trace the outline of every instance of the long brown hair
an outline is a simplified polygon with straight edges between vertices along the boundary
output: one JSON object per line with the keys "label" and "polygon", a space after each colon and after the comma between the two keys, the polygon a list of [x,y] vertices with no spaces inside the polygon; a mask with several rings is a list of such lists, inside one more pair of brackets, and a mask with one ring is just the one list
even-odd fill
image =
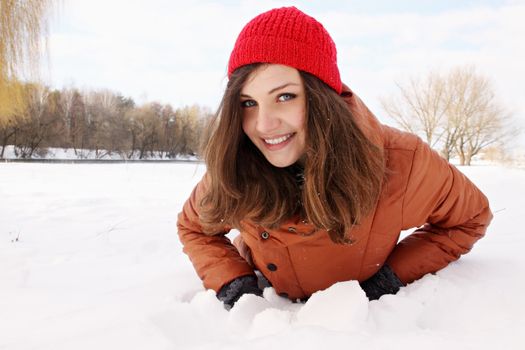
{"label": "long brown hair", "polygon": [[[243,220],[251,220],[262,226],[274,228],[297,214],[320,229],[326,229],[334,242],[343,243],[351,241],[349,234],[353,225],[357,224],[374,208],[379,195],[384,172],[384,164],[382,150],[369,141],[357,125],[343,98],[315,76],[299,71],[304,84],[306,103],[306,146],[303,170],[297,164],[284,168],[277,168],[272,165],[242,131],[242,112],[240,100],[240,92],[247,78],[261,64],[252,64],[237,69],[231,76],[218,111],[210,126],[203,153],[207,168],[209,185],[201,203],[201,221],[206,232],[211,235],[222,231],[225,225],[241,228]],[[305,177],[298,180],[298,172]]]}

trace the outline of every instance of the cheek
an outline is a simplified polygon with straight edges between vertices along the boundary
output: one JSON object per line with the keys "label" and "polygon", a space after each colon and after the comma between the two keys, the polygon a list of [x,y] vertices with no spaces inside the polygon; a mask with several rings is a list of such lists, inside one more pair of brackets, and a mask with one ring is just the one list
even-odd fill
{"label": "cheek", "polygon": [[254,123],[254,118],[249,118],[251,117],[247,114],[244,114],[242,117],[242,128],[245,134],[251,137],[252,131],[253,133]]}
{"label": "cheek", "polygon": [[296,128],[303,131],[304,129],[305,131],[306,121],[306,113],[304,108],[302,108],[297,112],[296,116],[295,123]]}

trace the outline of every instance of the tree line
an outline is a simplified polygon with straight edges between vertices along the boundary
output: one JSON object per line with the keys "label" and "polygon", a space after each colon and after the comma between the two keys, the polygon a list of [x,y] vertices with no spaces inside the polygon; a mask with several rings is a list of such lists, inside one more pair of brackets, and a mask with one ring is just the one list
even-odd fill
{"label": "tree line", "polygon": [[15,108],[0,118],[0,158],[4,157],[4,153],[6,145],[14,145],[17,158],[30,158],[37,154],[44,157],[49,147],[73,149],[78,158],[86,158],[88,149],[97,158],[115,155],[125,159],[145,159],[153,157],[171,159],[181,155],[194,156],[198,153],[201,134],[212,113],[206,108],[196,105],[174,109],[171,105],[154,102],[138,105],[130,98],[108,90],[88,91],[80,91],[76,88],[52,89],[40,84],[30,83],[10,82],[17,85],[20,100]]}
{"label": "tree line", "polygon": [[[175,109],[171,105],[154,102],[138,105],[130,98],[108,90],[82,91],[75,88],[52,89],[40,84],[19,82],[11,79],[12,91],[17,91],[15,103],[8,113],[0,109],[0,158],[4,157],[6,145],[14,145],[17,158],[30,158],[37,154],[43,158],[50,147],[72,149],[78,158],[94,157],[99,158],[116,155],[123,159],[142,159],[155,158],[172,159],[178,156],[197,156],[202,134],[212,114],[209,109],[196,105]],[[404,129],[420,136],[446,159],[458,157],[461,165],[470,165],[474,156],[496,150],[500,155],[507,142],[518,134],[519,130],[513,124],[510,115],[498,101],[489,80],[476,72],[473,67],[460,67],[444,73],[432,72],[423,77],[411,78],[406,83],[397,83],[398,93],[381,99],[382,109]]]}

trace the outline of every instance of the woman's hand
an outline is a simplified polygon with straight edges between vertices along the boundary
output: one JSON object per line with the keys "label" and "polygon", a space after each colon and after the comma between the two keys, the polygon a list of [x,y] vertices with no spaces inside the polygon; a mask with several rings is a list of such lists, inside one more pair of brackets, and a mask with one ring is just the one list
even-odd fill
{"label": "woman's hand", "polygon": [[361,287],[365,292],[369,300],[375,300],[379,299],[382,295],[387,294],[396,294],[403,285],[403,284],[389,266],[384,264],[379,271],[367,280],[360,283]]}
{"label": "woman's hand", "polygon": [[217,298],[224,303],[225,308],[228,310],[232,308],[234,304],[238,301],[241,296],[245,294],[253,294],[258,296],[262,296],[263,292],[258,286],[257,277],[253,276],[242,276],[223,286],[217,294]]}

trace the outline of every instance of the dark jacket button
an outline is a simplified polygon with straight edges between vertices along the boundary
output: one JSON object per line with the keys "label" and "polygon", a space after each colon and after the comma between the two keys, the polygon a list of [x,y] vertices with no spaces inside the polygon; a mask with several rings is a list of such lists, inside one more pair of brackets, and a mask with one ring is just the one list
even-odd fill
{"label": "dark jacket button", "polygon": [[269,238],[270,234],[266,231],[263,231],[261,234],[261,238],[265,240]]}
{"label": "dark jacket button", "polygon": [[272,271],[272,272],[277,270],[277,266],[275,264],[271,263],[270,262],[267,266],[268,270]]}

